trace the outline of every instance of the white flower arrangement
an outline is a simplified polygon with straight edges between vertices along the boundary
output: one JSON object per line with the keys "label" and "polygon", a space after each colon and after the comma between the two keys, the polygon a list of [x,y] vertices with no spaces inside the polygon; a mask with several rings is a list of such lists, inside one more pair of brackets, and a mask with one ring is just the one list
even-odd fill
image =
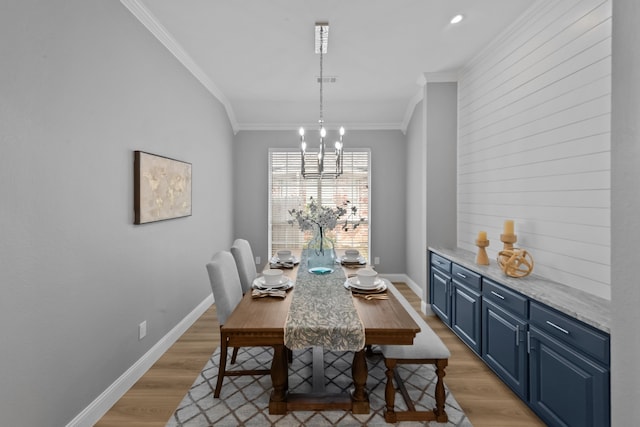
{"label": "white flower arrangement", "polygon": [[[327,230],[333,230],[339,223],[344,231],[357,228],[360,223],[366,219],[363,218],[355,219],[357,212],[357,207],[347,200],[340,206],[333,208],[319,205],[313,197],[310,197],[310,201],[304,210],[300,209],[290,209],[289,214],[294,218],[287,221],[292,225],[297,223],[301,231],[312,231],[317,226],[321,233]],[[340,218],[349,213],[343,223],[339,222]]]}

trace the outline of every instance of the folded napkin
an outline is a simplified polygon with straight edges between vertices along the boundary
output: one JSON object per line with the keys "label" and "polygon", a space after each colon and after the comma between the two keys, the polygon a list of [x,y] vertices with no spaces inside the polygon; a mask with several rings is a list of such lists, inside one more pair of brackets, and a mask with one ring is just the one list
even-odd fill
{"label": "folded napkin", "polygon": [[348,268],[354,268],[365,267],[366,265],[366,263],[361,263],[357,261],[356,262],[352,261],[345,261],[343,260],[340,264]]}
{"label": "folded napkin", "polygon": [[270,264],[270,268],[273,269],[290,269],[294,268],[294,263],[292,262],[271,262]]}
{"label": "folded napkin", "polygon": [[253,289],[252,292],[252,298],[258,298],[270,296],[282,298],[286,298],[286,291],[284,290],[265,290]]}

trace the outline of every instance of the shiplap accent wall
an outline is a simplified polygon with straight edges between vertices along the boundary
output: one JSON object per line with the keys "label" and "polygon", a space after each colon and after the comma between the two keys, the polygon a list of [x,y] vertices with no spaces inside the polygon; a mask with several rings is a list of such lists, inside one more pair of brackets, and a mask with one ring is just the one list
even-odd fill
{"label": "shiplap accent wall", "polygon": [[458,247],[476,251],[474,242],[479,230],[487,230],[491,243],[489,248],[490,258],[494,260],[502,244],[499,239],[505,219],[514,219],[518,246],[529,250],[534,258],[536,274],[605,298],[610,300],[610,215],[610,153],[611,37],[611,0],[553,0],[536,2],[524,15],[462,70],[459,79],[458,176]]}

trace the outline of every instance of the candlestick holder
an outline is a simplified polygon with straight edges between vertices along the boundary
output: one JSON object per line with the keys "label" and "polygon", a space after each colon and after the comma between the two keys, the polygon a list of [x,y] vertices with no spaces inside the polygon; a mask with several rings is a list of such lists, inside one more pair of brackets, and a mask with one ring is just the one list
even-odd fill
{"label": "candlestick holder", "polygon": [[478,251],[476,259],[476,264],[481,265],[489,265],[489,259],[485,248],[489,246],[490,242],[489,240],[476,240],[476,246],[478,246]]}
{"label": "candlestick holder", "polygon": [[509,250],[513,249],[513,245],[517,240],[517,236],[514,234],[500,234],[500,239],[504,244],[503,250]]}

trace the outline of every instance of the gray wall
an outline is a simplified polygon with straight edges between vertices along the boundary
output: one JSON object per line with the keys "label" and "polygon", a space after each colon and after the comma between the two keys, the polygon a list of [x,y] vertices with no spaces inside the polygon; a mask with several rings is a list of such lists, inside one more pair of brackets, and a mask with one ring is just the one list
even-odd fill
{"label": "gray wall", "polygon": [[453,82],[428,81],[431,77],[430,73],[426,73],[423,100],[417,104],[407,129],[406,185],[407,189],[407,274],[422,290],[422,300],[427,303],[428,288],[426,249],[430,246],[453,248],[456,246],[456,184],[457,84]]}
{"label": "gray wall", "polygon": [[612,310],[612,367],[611,382],[612,426],[636,426],[640,417],[640,386],[640,368],[638,364],[640,353],[640,342],[638,338],[640,289],[637,272],[638,254],[637,247],[640,240],[640,168],[640,83],[637,78],[640,73],[640,51],[636,48],[640,43],[640,29],[637,24],[640,19],[640,6],[636,0],[614,0],[613,5],[613,45],[612,136],[612,248],[611,266]]}
{"label": "gray wall", "polygon": [[457,178],[457,82],[427,82],[426,87],[425,98],[427,107],[426,140],[427,148],[426,152],[427,172],[426,180],[427,188],[427,227],[426,242],[427,246],[437,246],[449,248],[455,248],[457,239],[457,217],[456,212]]}
{"label": "gray wall", "polygon": [[[345,140],[346,150],[359,147],[371,149],[372,172],[371,195],[371,243],[372,257],[380,257],[380,263],[376,268],[381,274],[398,274],[406,272],[405,219],[406,200],[405,177],[406,144],[404,135],[399,131],[356,131],[347,129]],[[255,256],[261,256],[263,265],[268,251],[268,226],[267,222],[268,200],[268,148],[298,148],[298,136],[295,130],[290,131],[239,131],[235,138],[234,149],[234,210],[235,218],[234,235],[250,240]]]}
{"label": "gray wall", "polygon": [[426,287],[426,263],[425,259],[426,241],[426,164],[426,155],[424,103],[420,102],[416,105],[411,119],[407,127],[406,137],[407,143],[406,168],[407,208],[405,212],[406,218],[406,230],[407,274],[422,290],[421,298],[426,301],[423,295]]}
{"label": "gray wall", "polygon": [[[233,223],[231,185],[232,133],[223,108],[119,2],[96,0],[4,0],[0,17],[0,206],[0,343],[0,426],[62,426],[74,418],[211,293],[204,265],[215,250],[230,246]],[[193,163],[193,216],[141,226],[133,226],[133,153],[136,148]],[[138,341],[138,323],[148,321],[148,336]]]}

